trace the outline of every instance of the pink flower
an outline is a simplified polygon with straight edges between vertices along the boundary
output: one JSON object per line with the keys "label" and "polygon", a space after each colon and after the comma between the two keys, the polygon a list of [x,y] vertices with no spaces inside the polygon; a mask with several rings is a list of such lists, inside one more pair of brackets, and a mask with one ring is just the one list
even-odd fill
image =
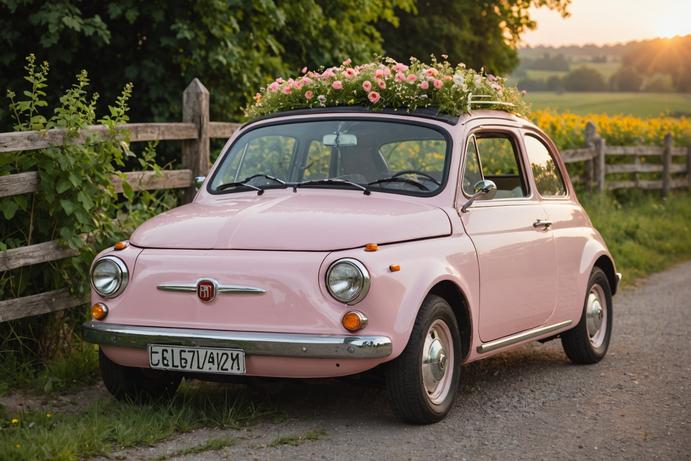
{"label": "pink flower", "polygon": [[268,86],[268,90],[271,92],[275,92],[278,91],[279,87],[279,83],[275,82],[273,82]]}
{"label": "pink flower", "polygon": [[276,79],[276,82],[280,84],[285,82],[285,80],[284,79],[279,77],[279,78]]}
{"label": "pink flower", "polygon": [[408,71],[408,66],[404,64],[400,63],[396,63],[395,68],[396,72],[405,72],[407,69]]}
{"label": "pink flower", "polygon": [[375,78],[383,78],[385,75],[385,73],[383,69],[377,69],[374,74]]}
{"label": "pink flower", "polygon": [[437,79],[436,78],[433,82],[434,88],[438,90],[442,88],[443,87],[443,83],[441,80]]}
{"label": "pink flower", "polygon": [[355,76],[356,74],[355,70],[351,68],[349,68],[344,71],[345,78],[351,78]]}
{"label": "pink flower", "polygon": [[291,93],[292,89],[293,88],[289,85],[287,85],[283,87],[282,92],[287,95]]}
{"label": "pink flower", "polygon": [[380,89],[386,89],[386,82],[384,80],[378,79],[377,78],[376,82]]}
{"label": "pink flower", "polygon": [[363,82],[362,86],[365,92],[370,92],[372,88],[372,83],[368,80],[367,80]]}
{"label": "pink flower", "polygon": [[449,81],[453,80],[453,77],[449,76],[450,75],[445,75],[443,78],[444,81]]}
{"label": "pink flower", "polygon": [[303,83],[299,81],[295,81],[293,84],[294,88],[298,90],[302,89]]}
{"label": "pink flower", "polygon": [[352,62],[353,61],[349,58],[344,61],[343,60],[343,65],[349,66]]}
{"label": "pink flower", "polygon": [[428,68],[425,72],[425,73],[428,77],[432,77],[436,76],[438,72],[436,69],[432,68]]}
{"label": "pink flower", "polygon": [[313,92],[311,90],[307,90],[304,94],[304,96],[307,100],[311,100],[313,97]]}
{"label": "pink flower", "polygon": [[408,82],[413,83],[417,80],[417,76],[414,74],[409,74],[407,77]]}
{"label": "pink flower", "polygon": [[301,69],[301,74],[306,74],[308,70],[308,69],[306,66]]}
{"label": "pink flower", "polygon": [[262,98],[262,94],[260,93],[256,93],[254,97],[254,100],[258,103],[260,102]]}
{"label": "pink flower", "polygon": [[400,82],[405,81],[405,76],[402,72],[398,72],[395,77],[395,81]]}
{"label": "pink flower", "polygon": [[420,88],[424,90],[427,90],[429,87],[429,83],[426,81],[422,81],[419,85]]}
{"label": "pink flower", "polygon": [[313,80],[309,77],[308,76],[304,76],[301,80],[301,81],[303,85],[312,83]]}
{"label": "pink flower", "polygon": [[321,75],[322,78],[331,78],[335,77],[335,75],[334,71],[330,68],[328,69],[326,69]]}
{"label": "pink flower", "polygon": [[368,98],[370,102],[374,104],[378,102],[380,99],[380,95],[378,92],[374,91],[373,91],[368,94]]}
{"label": "pink flower", "polygon": [[337,80],[332,83],[332,88],[336,90],[341,90],[343,87],[343,85],[341,81]]}

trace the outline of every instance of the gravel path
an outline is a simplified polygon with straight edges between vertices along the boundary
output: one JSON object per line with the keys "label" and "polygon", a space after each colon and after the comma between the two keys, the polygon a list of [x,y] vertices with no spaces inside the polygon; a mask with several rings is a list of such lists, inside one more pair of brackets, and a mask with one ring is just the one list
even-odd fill
{"label": "gravel path", "polygon": [[691,381],[691,261],[644,280],[639,287],[624,290],[615,297],[613,341],[607,356],[601,363],[591,366],[574,366],[567,361],[559,341],[528,346],[464,367],[462,390],[454,409],[444,421],[431,426],[410,426],[399,423],[390,412],[383,390],[371,386],[335,381],[312,383],[288,383],[274,389],[279,408],[288,419],[280,423],[262,423],[240,431],[201,430],[186,434],[155,447],[134,449],[115,454],[122,459],[140,459],[173,454],[211,439],[233,437],[236,443],[219,451],[177,456],[172,459],[341,459],[349,461],[363,459],[399,460],[410,459],[576,459],[691,460]]}

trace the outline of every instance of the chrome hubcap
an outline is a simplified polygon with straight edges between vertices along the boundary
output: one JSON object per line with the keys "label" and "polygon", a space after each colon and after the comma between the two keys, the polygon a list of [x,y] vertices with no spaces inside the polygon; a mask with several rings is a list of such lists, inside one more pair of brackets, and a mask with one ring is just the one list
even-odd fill
{"label": "chrome hubcap", "polygon": [[429,328],[426,335],[422,353],[422,374],[424,387],[431,402],[435,404],[441,404],[446,398],[450,388],[453,375],[454,358],[452,338],[450,331],[446,323],[441,320],[435,320]]}
{"label": "chrome hubcap", "polygon": [[592,346],[596,348],[601,347],[604,341],[607,329],[607,307],[606,298],[603,290],[601,286],[596,284],[592,287],[587,299],[586,308],[586,324],[587,330]]}

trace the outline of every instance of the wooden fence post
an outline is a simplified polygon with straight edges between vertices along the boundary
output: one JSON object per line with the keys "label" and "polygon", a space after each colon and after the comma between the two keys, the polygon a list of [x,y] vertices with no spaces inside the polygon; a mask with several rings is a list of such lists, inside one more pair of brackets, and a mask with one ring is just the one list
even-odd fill
{"label": "wooden fence post", "polygon": [[606,189],[605,177],[606,175],[606,143],[604,138],[598,137],[595,141],[595,146],[597,153],[595,160],[597,187],[598,192],[604,192]]}
{"label": "wooden fence post", "polygon": [[[200,81],[198,78],[194,78],[183,93],[183,122],[190,123],[194,123],[197,127],[198,138],[194,140],[183,141],[182,146],[182,163],[184,168],[192,170],[193,177],[207,175],[209,168],[210,158],[209,135],[209,92]],[[189,202],[194,198],[195,192],[194,186],[187,189],[184,201]]]}
{"label": "wooden fence post", "polygon": [[662,189],[663,196],[667,196],[669,194],[671,187],[671,175],[672,155],[673,139],[671,134],[667,133],[664,138],[663,164],[663,168]]}
{"label": "wooden fence post", "polygon": [[[584,166],[584,174],[583,179],[586,187],[588,191],[592,191],[594,181],[595,159],[591,158],[590,160],[586,160]],[[595,143],[596,135],[596,126],[592,121],[588,121],[585,128],[585,148],[594,147]]]}

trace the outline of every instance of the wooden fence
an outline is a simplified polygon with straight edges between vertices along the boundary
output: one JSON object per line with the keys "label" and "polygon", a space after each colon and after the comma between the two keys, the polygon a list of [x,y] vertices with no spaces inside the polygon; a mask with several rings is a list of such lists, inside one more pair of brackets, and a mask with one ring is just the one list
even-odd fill
{"label": "wooden fence", "polygon": [[[198,79],[194,79],[183,93],[183,114],[181,123],[139,123],[125,124],[118,127],[128,131],[130,142],[163,141],[182,141],[182,170],[165,170],[158,173],[146,171],[126,172],[126,179],[134,190],[187,189],[185,196],[189,202],[194,193],[193,181],[195,176],[206,175],[210,166],[210,138],[228,139],[240,125],[236,123],[212,122],[209,118],[209,92]],[[88,302],[88,297],[71,296],[68,287],[34,295],[0,301],[0,322],[71,308]],[[75,256],[77,252],[54,240],[0,252],[0,272],[42,263],[50,262]],[[60,129],[53,130],[0,133],[0,154],[25,151],[63,145],[65,140],[65,131]],[[39,180],[36,171],[0,176],[0,198],[10,196],[37,192]],[[70,139],[71,144],[83,142],[91,135],[107,134],[107,129],[102,126],[93,126],[82,130],[78,139]],[[117,191],[121,192],[121,179],[117,176],[112,179]]]}
{"label": "wooden fence", "polygon": [[[561,151],[565,163],[586,162],[582,181],[589,188],[601,191],[626,188],[660,189],[667,194],[672,188],[691,187],[691,147],[673,147],[671,135],[666,135],[664,146],[606,146],[605,141],[597,136],[595,126],[590,122],[586,128],[586,145],[582,148]],[[126,178],[135,190],[186,189],[186,199],[190,200],[194,193],[193,180],[195,176],[206,175],[210,166],[209,140],[213,138],[228,139],[240,124],[209,121],[209,92],[198,79],[194,79],[183,93],[183,114],[181,123],[137,123],[121,125],[120,128],[128,130],[131,142],[159,141],[182,141],[182,169],[163,171],[159,173],[140,171],[126,172]],[[33,295],[0,301],[0,322],[71,308],[88,302],[88,297],[71,296],[68,287]],[[55,240],[7,250],[0,253],[0,271],[6,271],[37,264],[55,261],[75,256],[76,252]],[[65,144],[64,130],[54,129],[42,132],[35,131],[0,133],[0,154],[38,149]],[[0,197],[37,192],[39,179],[36,171],[0,176]],[[620,180],[606,182],[606,175],[617,173],[662,173],[662,180]],[[107,130],[100,125],[83,129],[78,139],[70,139],[72,143],[84,142],[90,135],[106,134]],[[634,158],[634,163],[607,165],[608,156],[629,156]],[[641,157],[655,157],[663,159],[660,164],[653,164],[639,161]],[[686,156],[686,163],[682,165],[672,161],[673,156]],[[113,181],[119,191],[120,177],[114,177]],[[683,173],[687,175],[683,178],[677,177]]]}
{"label": "wooden fence", "polygon": [[[583,177],[571,177],[573,183],[583,183],[587,189],[601,191],[631,188],[646,189],[660,189],[665,196],[673,189],[691,187],[691,145],[680,147],[674,147],[672,135],[668,132],[664,137],[663,146],[608,146],[603,138],[597,136],[596,126],[590,121],[585,128],[585,144],[584,148],[563,150],[561,155],[565,163],[585,162]],[[652,173],[659,174],[660,179],[642,179],[637,176],[641,174],[648,176]],[[685,157],[685,162],[681,163],[674,161],[674,157]],[[607,181],[607,175],[617,175],[617,178]],[[625,163],[620,161],[627,157],[633,161]],[[607,158],[616,159],[616,162],[607,162]],[[625,180],[620,176],[634,176]]]}

